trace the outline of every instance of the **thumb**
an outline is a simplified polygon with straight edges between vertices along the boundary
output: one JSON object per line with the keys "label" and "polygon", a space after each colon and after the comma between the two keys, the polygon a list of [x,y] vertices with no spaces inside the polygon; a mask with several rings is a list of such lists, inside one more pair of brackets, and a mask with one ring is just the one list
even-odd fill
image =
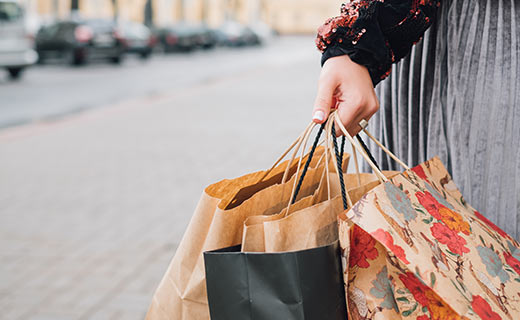
{"label": "thumb", "polygon": [[324,122],[328,117],[330,110],[335,104],[334,94],[335,88],[334,82],[329,78],[326,80],[320,81],[318,88],[317,96],[314,104],[313,117],[313,121],[320,124]]}

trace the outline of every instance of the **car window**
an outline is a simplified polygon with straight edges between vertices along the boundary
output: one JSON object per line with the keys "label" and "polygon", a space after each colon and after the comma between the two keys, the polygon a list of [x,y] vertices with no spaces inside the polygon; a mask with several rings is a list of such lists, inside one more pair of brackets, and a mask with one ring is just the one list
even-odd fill
{"label": "car window", "polygon": [[40,29],[39,34],[41,36],[47,37],[51,37],[55,36],[59,28],[59,25],[57,24],[53,24],[51,25],[44,26]]}
{"label": "car window", "polygon": [[58,25],[58,29],[56,33],[58,37],[64,37],[72,33],[75,27],[75,24],[70,22],[63,22],[59,24]]}
{"label": "car window", "polygon": [[21,19],[23,15],[23,11],[22,9],[18,4],[10,2],[1,2],[0,0],[0,22],[4,21],[7,22],[12,22]]}
{"label": "car window", "polygon": [[90,20],[86,21],[86,24],[90,27],[96,32],[100,33],[105,32],[111,32],[114,28],[115,25],[113,21],[109,20],[95,19],[94,20]]}
{"label": "car window", "polygon": [[122,29],[125,36],[132,36],[144,38],[149,36],[150,32],[148,28],[143,25],[135,23],[127,23],[122,25]]}

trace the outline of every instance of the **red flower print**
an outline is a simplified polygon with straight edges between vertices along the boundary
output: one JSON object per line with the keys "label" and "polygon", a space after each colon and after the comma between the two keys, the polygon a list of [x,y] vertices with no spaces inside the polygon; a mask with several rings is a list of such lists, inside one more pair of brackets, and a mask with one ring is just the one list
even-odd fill
{"label": "red flower print", "polygon": [[428,181],[428,177],[426,175],[422,166],[419,165],[411,169],[414,173],[418,175],[421,179]]}
{"label": "red flower print", "polygon": [[456,254],[463,255],[463,253],[467,253],[470,251],[466,246],[466,240],[460,236],[454,231],[449,228],[445,225],[441,223],[434,223],[430,230],[434,238],[435,238],[441,243],[447,245],[448,249],[452,252]]}
{"label": "red flower print", "polygon": [[485,223],[495,231],[505,238],[511,239],[511,238],[507,233],[497,226],[492,222],[484,216],[479,212],[475,210],[474,212],[475,216]]}
{"label": "red flower print", "polygon": [[513,268],[516,272],[516,273],[520,275],[520,261],[514,257],[509,253],[504,252],[504,257],[506,261],[507,264]]}
{"label": "red flower print", "polygon": [[349,260],[350,266],[358,266],[361,268],[368,268],[370,265],[368,260],[375,260],[378,256],[378,251],[375,247],[376,241],[372,236],[357,226],[355,226],[352,233],[351,238],[351,245],[350,256]]}
{"label": "red flower print", "polygon": [[497,313],[492,310],[490,305],[489,304],[486,300],[479,296],[473,296],[473,300],[471,306],[472,304],[473,311],[479,315],[481,319],[486,320],[501,320],[502,318]]}
{"label": "red flower print", "polygon": [[370,234],[377,240],[384,245],[395,254],[395,256],[399,258],[403,263],[407,264],[411,263],[406,259],[406,255],[405,252],[402,247],[399,246],[394,244],[394,240],[390,233],[381,229],[379,229],[375,231]]}
{"label": "red flower print", "polygon": [[412,272],[407,272],[399,275],[399,278],[410,292],[413,296],[415,300],[423,306],[429,306],[429,300],[425,294],[430,288],[421,282]]}
{"label": "red flower print", "polygon": [[411,272],[407,272],[404,274],[400,274],[399,278],[410,292],[418,303],[422,306],[427,308],[430,314],[430,317],[423,315],[416,318],[416,320],[459,320],[462,318],[448,306],[442,300],[434,291],[422,282]]}
{"label": "red flower print", "polygon": [[435,198],[432,194],[427,191],[423,192],[425,193],[420,192],[416,192],[416,196],[422,206],[435,218],[439,220],[441,219],[441,216],[439,212],[439,208],[442,206]]}

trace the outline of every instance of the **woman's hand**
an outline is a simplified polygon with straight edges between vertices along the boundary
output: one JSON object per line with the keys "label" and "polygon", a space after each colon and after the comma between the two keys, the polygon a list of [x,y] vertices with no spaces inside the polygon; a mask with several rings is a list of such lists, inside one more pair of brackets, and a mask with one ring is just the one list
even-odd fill
{"label": "woman's hand", "polygon": [[[337,108],[339,116],[344,126],[352,136],[356,135],[361,129],[359,122],[364,119],[368,121],[379,108],[379,104],[369,72],[365,67],[354,62],[346,55],[329,58],[326,62],[321,71],[318,86],[318,92],[313,113],[313,121],[317,123],[323,123],[327,118],[331,109]],[[339,133],[341,130],[335,130]]]}

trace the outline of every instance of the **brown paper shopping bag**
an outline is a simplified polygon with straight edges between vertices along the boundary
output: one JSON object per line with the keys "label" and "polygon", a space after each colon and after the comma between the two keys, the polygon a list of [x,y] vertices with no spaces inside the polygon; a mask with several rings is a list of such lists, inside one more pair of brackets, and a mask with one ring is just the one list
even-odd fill
{"label": "brown paper shopping bag", "polygon": [[[337,216],[342,210],[342,201],[340,195],[340,184],[337,176],[336,163],[322,180],[314,195],[306,197],[292,205],[287,209],[275,215],[263,216],[252,216],[245,219],[242,246],[242,252],[281,252],[297,250],[302,250],[329,244],[337,239]],[[344,184],[352,202],[356,201],[369,190],[377,186],[381,182],[372,174],[360,173],[354,174],[344,174]],[[389,178],[399,173],[395,171],[385,171],[384,175]],[[326,140],[328,147],[325,152],[329,151],[330,157],[335,157],[330,149],[330,141]],[[344,162],[341,169],[342,174],[349,164]],[[332,124],[327,129],[332,130]],[[330,185],[330,193],[327,191]]]}
{"label": "brown paper shopping bag", "polygon": [[[209,315],[204,277],[203,252],[229,246],[240,244],[242,238],[243,222],[249,215],[275,213],[283,209],[290,197],[293,175],[300,163],[292,161],[287,171],[288,161],[274,168],[268,174],[264,171],[249,174],[242,177],[230,180],[224,180],[208,187],[204,191],[182,240],[166,272],[155,293],[147,315],[147,319],[178,319],[182,320],[193,319],[208,319]],[[319,184],[321,175],[319,166],[311,173],[309,185],[302,189],[301,198],[312,194]],[[311,166],[316,166],[323,150],[319,148]],[[292,177],[285,183],[281,183],[284,177]],[[305,131],[301,137],[307,136]]]}
{"label": "brown paper shopping bag", "polygon": [[[331,198],[329,199],[326,192],[323,192],[326,188],[316,191],[314,195],[301,200],[301,209],[297,206],[290,212],[286,215],[282,213],[275,216],[263,222],[258,230],[264,233],[257,238],[263,239],[263,252],[280,252],[302,250],[321,246],[329,244],[337,240],[337,217],[343,210],[343,206],[339,186],[336,188],[331,188]],[[379,180],[371,178],[369,179],[362,179],[363,183],[347,191],[352,201],[356,201],[369,190],[375,187],[379,184]],[[345,174],[346,179],[357,179],[357,174]],[[393,176],[397,173],[389,171],[384,173],[389,176]],[[337,173],[330,173],[331,178],[337,180]],[[303,202],[307,199],[307,203]]]}
{"label": "brown paper shopping bag", "polygon": [[[520,319],[520,244],[480,214],[465,201],[447,171],[437,157],[410,169],[400,162],[407,170],[391,179],[384,178],[370,158],[364,157],[381,180],[381,184],[367,193],[349,210],[340,215],[339,231],[349,319],[362,319]],[[396,159],[384,146],[384,151]],[[366,132],[379,145],[378,141]]]}

